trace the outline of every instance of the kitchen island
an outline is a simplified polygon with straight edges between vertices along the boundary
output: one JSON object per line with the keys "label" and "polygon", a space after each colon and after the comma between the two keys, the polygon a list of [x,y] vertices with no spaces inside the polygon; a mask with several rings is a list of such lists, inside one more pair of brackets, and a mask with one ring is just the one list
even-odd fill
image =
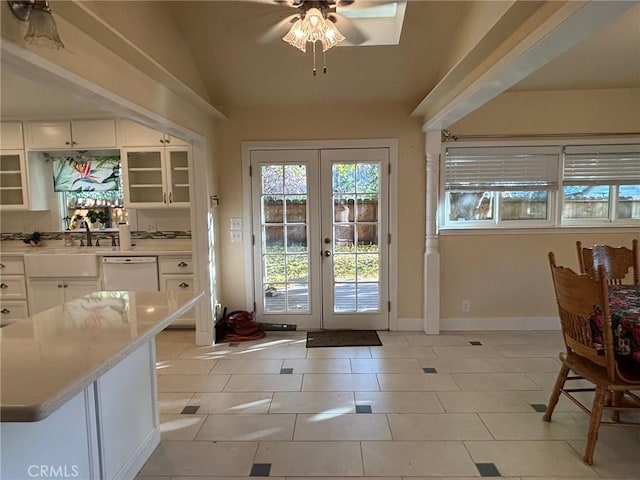
{"label": "kitchen island", "polygon": [[0,330],[0,479],[42,478],[133,479],[160,441],[155,364],[155,335],[195,305],[204,295],[175,291],[159,292],[96,292],[8,325]]}

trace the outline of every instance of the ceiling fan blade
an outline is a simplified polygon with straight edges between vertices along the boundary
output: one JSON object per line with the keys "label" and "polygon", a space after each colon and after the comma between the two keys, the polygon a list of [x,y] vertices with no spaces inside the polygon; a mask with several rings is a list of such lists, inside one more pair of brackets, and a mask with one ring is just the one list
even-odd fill
{"label": "ceiling fan blade", "polygon": [[271,27],[262,35],[258,37],[257,42],[260,43],[267,43],[283,37],[288,31],[288,30],[297,19],[300,15],[294,14],[286,17]]}
{"label": "ceiling fan blade", "polygon": [[353,45],[360,45],[368,40],[368,37],[349,19],[340,15],[333,15],[333,13],[330,17],[339,31],[341,32],[349,43]]}

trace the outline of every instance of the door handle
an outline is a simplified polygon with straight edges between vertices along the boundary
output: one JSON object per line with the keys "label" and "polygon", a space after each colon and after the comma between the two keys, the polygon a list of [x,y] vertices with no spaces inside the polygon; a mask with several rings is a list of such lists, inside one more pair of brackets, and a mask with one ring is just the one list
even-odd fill
{"label": "door handle", "polygon": [[332,253],[330,252],[332,251],[326,250],[321,253],[321,256],[327,257],[331,257]]}

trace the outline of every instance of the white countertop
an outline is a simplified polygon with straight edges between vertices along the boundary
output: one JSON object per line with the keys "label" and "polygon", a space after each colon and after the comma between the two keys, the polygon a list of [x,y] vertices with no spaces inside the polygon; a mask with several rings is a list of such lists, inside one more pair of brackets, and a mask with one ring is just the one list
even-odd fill
{"label": "white countertop", "polygon": [[182,241],[142,241],[130,250],[121,250],[120,247],[101,246],[83,247],[77,246],[64,247],[62,242],[48,242],[44,245],[37,247],[32,247],[20,242],[0,242],[0,255],[14,255],[19,256],[29,254],[84,253],[94,253],[99,256],[142,256],[149,255],[153,256],[172,255],[192,255],[193,251],[189,243]]}
{"label": "white countertop", "polygon": [[0,328],[0,421],[5,422],[29,422],[38,421],[46,417],[142,344],[148,341],[177,318],[194,306],[205,294],[179,291],[157,292],[96,292]]}

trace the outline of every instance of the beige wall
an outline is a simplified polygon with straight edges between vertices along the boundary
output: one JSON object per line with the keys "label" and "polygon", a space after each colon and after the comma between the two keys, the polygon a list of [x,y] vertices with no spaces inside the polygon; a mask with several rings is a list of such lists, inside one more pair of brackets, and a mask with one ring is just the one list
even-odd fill
{"label": "beige wall", "polygon": [[[530,232],[483,234],[470,232],[448,233],[440,236],[441,264],[441,318],[551,317],[556,315],[555,304],[547,257],[548,251],[555,251],[557,263],[577,269],[576,239],[587,245],[602,243],[631,246],[632,238],[640,238],[640,228],[613,231],[605,229],[566,229],[549,230],[542,233]],[[586,91],[508,92],[498,97],[449,128],[456,135],[508,135],[640,132],[640,89],[620,89],[615,90]],[[470,300],[470,310],[467,314],[461,311],[462,300]]]}
{"label": "beige wall", "polygon": [[308,112],[303,108],[239,109],[229,113],[230,121],[218,121],[216,130],[217,146],[216,155],[220,160],[221,229],[220,234],[220,243],[223,254],[221,260],[223,284],[222,297],[229,308],[245,308],[244,258],[242,244],[230,244],[228,229],[229,217],[242,216],[243,208],[241,141],[288,140],[316,140],[394,138],[398,139],[398,204],[404,206],[397,211],[399,252],[398,266],[399,316],[407,318],[422,318],[422,259],[424,244],[425,217],[424,212],[424,141],[420,118],[411,118],[403,106],[395,104],[374,105],[317,106]]}

